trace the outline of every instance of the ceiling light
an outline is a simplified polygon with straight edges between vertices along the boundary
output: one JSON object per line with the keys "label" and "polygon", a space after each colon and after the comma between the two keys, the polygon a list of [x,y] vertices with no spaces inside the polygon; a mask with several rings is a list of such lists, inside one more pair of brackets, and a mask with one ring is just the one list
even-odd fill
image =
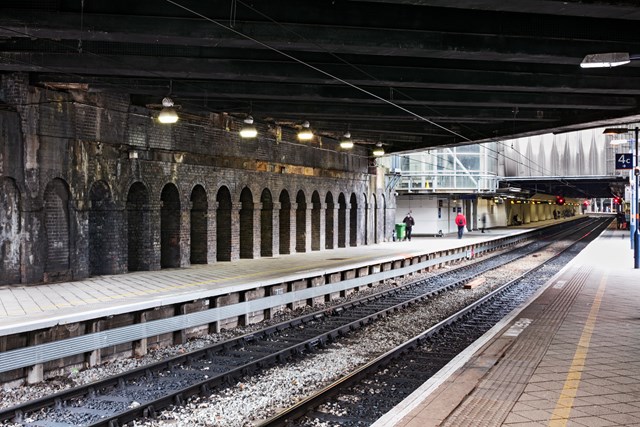
{"label": "ceiling light", "polygon": [[623,65],[628,64],[631,60],[629,53],[622,53],[618,52],[616,53],[608,53],[592,54],[586,55],[580,65],[583,68],[606,68],[619,66]]}
{"label": "ceiling light", "polygon": [[169,97],[165,97],[162,101],[163,108],[160,113],[158,117],[158,122],[165,124],[172,124],[178,122],[178,115],[173,107],[174,105],[173,101]]}
{"label": "ceiling light", "polygon": [[372,154],[377,157],[382,156],[386,153],[385,152],[382,146],[382,143],[380,142],[376,144],[376,148],[373,150]]}
{"label": "ceiling light", "polygon": [[248,115],[244,120],[244,123],[239,133],[242,138],[255,138],[257,135],[257,130],[255,126],[253,124],[254,120],[253,120],[252,116]]}
{"label": "ceiling light", "polygon": [[307,141],[312,139],[314,135],[310,127],[310,125],[308,121],[304,121],[302,125],[302,129],[298,132],[297,136],[299,140],[303,141]]}
{"label": "ceiling light", "polygon": [[623,134],[629,132],[629,129],[625,128],[605,128],[603,132],[604,135],[616,135]]}
{"label": "ceiling light", "polygon": [[351,141],[351,136],[349,132],[347,130],[340,141],[340,147],[343,149],[349,149],[353,148],[354,144],[352,140]]}
{"label": "ceiling light", "polygon": [[635,139],[631,138],[632,139],[612,139],[610,143],[609,141],[609,144],[614,145],[620,145],[624,144],[633,143],[635,142]]}

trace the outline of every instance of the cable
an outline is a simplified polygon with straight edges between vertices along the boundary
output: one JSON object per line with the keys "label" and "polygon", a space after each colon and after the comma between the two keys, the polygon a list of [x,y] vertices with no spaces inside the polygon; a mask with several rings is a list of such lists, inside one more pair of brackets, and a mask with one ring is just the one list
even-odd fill
{"label": "cable", "polygon": [[217,21],[176,2],[172,0],[165,0],[168,2],[180,8],[231,32],[255,43],[267,49],[277,53],[293,61],[316,71],[334,80],[344,84],[370,96],[405,112],[410,115],[455,135],[469,142],[473,142],[470,139],[454,132],[441,125],[430,120],[412,111],[356,85],[304,61],[299,59],[294,56],[289,54],[258,40],[235,29],[227,26]]}
{"label": "cable", "polygon": [[[234,0],[241,4],[248,9],[254,12],[260,16],[279,26],[285,32],[296,36],[301,40],[310,42],[315,46],[321,49],[328,54],[366,76],[374,80],[379,82],[379,79],[361,68],[351,63],[340,56],[324,48],[324,46],[318,44],[293,31],[266,14],[247,4],[241,0]],[[414,101],[419,101],[408,95],[401,90],[389,85],[390,95],[390,100],[393,100],[393,93],[396,92],[408,99]],[[504,154],[489,147],[485,148],[491,151],[494,151],[497,155],[501,155],[518,164],[528,166],[518,160],[508,157]],[[454,131],[443,126],[438,125],[439,127],[456,136],[458,136],[470,142],[471,140],[459,134]],[[428,105],[420,103],[420,105],[441,116],[441,112]],[[517,105],[514,109],[514,135],[515,133],[515,117],[519,111]],[[469,126],[463,125],[464,127],[477,133],[477,131]],[[495,139],[494,142],[505,144],[502,140]],[[544,176],[544,168],[537,170]],[[398,105],[390,101],[390,104],[395,107]],[[429,123],[434,124],[434,122],[425,119]],[[488,136],[480,134],[481,136],[486,138]],[[363,90],[364,93],[370,94],[369,92]],[[518,153],[523,157],[522,154]]]}

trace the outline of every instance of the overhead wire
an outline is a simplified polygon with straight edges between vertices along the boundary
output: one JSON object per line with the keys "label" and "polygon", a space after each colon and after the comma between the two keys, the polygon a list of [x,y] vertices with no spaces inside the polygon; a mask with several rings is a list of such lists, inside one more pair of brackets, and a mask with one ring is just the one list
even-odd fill
{"label": "overhead wire", "polygon": [[[305,40],[302,36],[284,27],[276,21],[240,0],[233,0],[232,11],[229,27],[173,0],[165,0],[168,2],[203,19],[286,57],[291,60],[314,70],[391,106],[462,139],[468,142],[473,142],[470,138],[463,135],[408,109],[374,93],[317,67],[241,32],[231,27],[236,21],[236,1],[284,28],[289,32]],[[80,34],[77,50],[121,65],[126,63],[88,51],[82,47],[82,34]],[[373,79],[380,81],[376,77],[371,75],[360,67],[350,63],[334,53],[328,51],[320,45],[316,44],[330,54],[341,61]],[[487,150],[494,151],[498,155],[522,165],[527,166],[519,160],[509,157],[504,153],[486,146]],[[53,70],[60,73],[78,78],[83,78],[83,76],[58,70],[50,67],[40,66],[39,67]],[[398,93],[410,100],[418,101],[393,86],[389,86],[390,90]],[[0,26],[3,30],[12,32],[33,38],[31,34]],[[151,75],[162,78],[169,78],[164,75],[150,70],[145,70]],[[429,109],[435,113],[440,114],[438,110],[423,103],[422,106]],[[66,44],[45,38],[49,42],[58,44],[69,48]],[[544,174],[544,167],[536,163],[540,172]],[[84,12],[82,9],[81,18],[81,29],[83,26]],[[494,138],[494,142],[505,145],[503,141]],[[201,89],[198,85],[187,82],[186,84]],[[519,152],[520,157],[525,157]],[[218,94],[224,97],[226,94]],[[16,61],[15,57],[10,59]],[[471,130],[476,131],[466,126]]]}
{"label": "overhead wire", "polygon": [[[308,41],[328,54],[366,76],[374,80],[379,82],[379,79],[362,68],[346,60],[340,56],[328,50],[323,46],[313,41],[308,39],[277,21],[268,15],[252,6],[240,0],[233,0],[240,4],[278,26],[287,33],[292,34],[302,40]],[[374,94],[375,99],[384,100],[389,104],[406,112],[408,111],[393,101],[393,93],[397,92],[407,99],[420,102],[394,86],[388,85],[390,92],[389,101]],[[456,132],[444,126],[438,124],[415,113],[411,113],[430,124],[435,125],[440,128],[453,135],[461,138],[468,142],[472,142],[471,139]],[[518,164],[527,166],[517,159],[508,156],[503,152],[497,151],[488,146],[485,148],[491,151],[495,151],[497,155],[502,156]],[[439,115],[442,114],[438,110],[426,104],[420,104],[420,105]],[[461,125],[476,133],[478,131],[466,125]],[[544,175],[544,167],[540,166],[538,171]],[[371,94],[371,92],[361,89],[362,93]],[[288,56],[274,47],[273,50]],[[494,137],[494,142],[505,143],[495,138]],[[174,0],[166,0],[171,3],[175,4]],[[255,41],[252,37],[246,36],[250,40]],[[486,135],[481,135],[485,138],[490,138]],[[352,88],[356,86],[349,83]],[[515,112],[519,108],[516,105]],[[259,43],[264,46],[269,45]],[[514,118],[514,127],[515,125],[515,116]],[[242,35],[241,32],[236,34]],[[340,78],[339,81],[344,82]]]}

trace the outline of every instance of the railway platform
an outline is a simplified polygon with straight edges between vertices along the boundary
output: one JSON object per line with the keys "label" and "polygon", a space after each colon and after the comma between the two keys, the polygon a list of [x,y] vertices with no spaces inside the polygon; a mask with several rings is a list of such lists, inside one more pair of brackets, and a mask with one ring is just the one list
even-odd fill
{"label": "railway platform", "polygon": [[628,231],[609,228],[549,282],[531,301],[494,327],[472,346],[446,366],[420,388],[375,423],[374,427],[485,426],[531,427],[536,426],[639,426],[640,420],[640,272],[633,268],[633,256]]}
{"label": "railway platform", "polygon": [[467,232],[460,241],[453,232],[441,238],[429,237],[415,237],[410,241],[383,242],[379,244],[284,255],[276,257],[253,259],[244,259],[207,265],[195,265],[188,268],[138,272],[118,275],[99,276],[77,281],[45,284],[0,286],[0,336],[108,316],[180,302],[262,286],[269,283],[290,282],[302,277],[359,265],[411,257],[415,255],[446,251],[523,233],[558,222],[550,219],[519,227],[495,228],[483,234],[478,231]]}
{"label": "railway platform", "polygon": [[188,339],[269,319],[285,307],[291,309],[322,304],[389,279],[448,265],[480,254],[511,245],[544,227],[580,218],[542,221],[517,227],[495,228],[486,233],[472,231],[459,240],[454,233],[441,237],[414,237],[412,241],[392,242],[266,258],[246,259],[183,268],[94,277],[71,282],[0,287],[0,383],[35,383],[74,369],[80,369],[123,357],[140,357],[147,353],[148,349],[184,343]]}

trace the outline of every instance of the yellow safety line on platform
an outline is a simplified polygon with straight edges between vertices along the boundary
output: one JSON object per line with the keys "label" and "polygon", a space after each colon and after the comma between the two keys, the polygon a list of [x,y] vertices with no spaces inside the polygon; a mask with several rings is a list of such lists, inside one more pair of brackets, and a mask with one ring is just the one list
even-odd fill
{"label": "yellow safety line on platform", "polygon": [[601,281],[588,317],[584,327],[570,368],[561,393],[551,418],[548,424],[551,427],[563,427],[567,425],[569,417],[577,392],[586,360],[591,338],[596,325],[596,321],[603,296],[605,291],[607,274],[605,274]]}

